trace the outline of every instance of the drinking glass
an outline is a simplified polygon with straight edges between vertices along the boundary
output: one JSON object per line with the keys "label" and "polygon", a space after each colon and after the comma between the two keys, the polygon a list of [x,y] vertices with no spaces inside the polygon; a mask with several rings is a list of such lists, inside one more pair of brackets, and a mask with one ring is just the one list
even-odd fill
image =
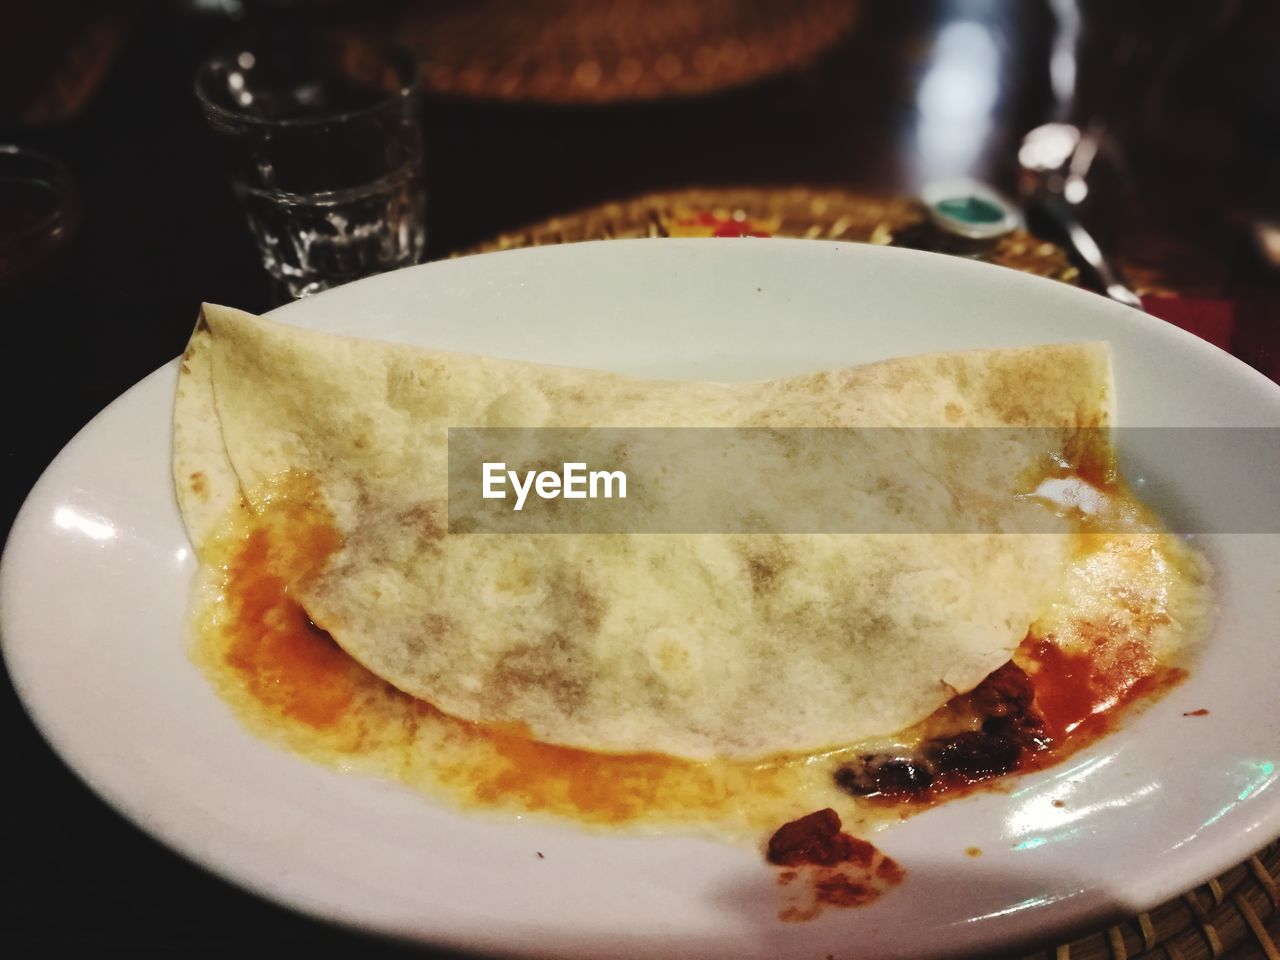
{"label": "drinking glass", "polygon": [[36,289],[50,278],[65,258],[80,221],[78,194],[72,174],[62,163],[42,153],[15,145],[0,144],[0,300]]}
{"label": "drinking glass", "polygon": [[207,62],[196,75],[196,93],[222,152],[237,195],[268,272],[291,298],[305,296],[361,277],[418,262],[423,254],[425,195],[422,172],[423,139],[417,116],[420,96],[417,63],[407,52],[357,37],[338,35],[310,35],[303,37],[275,37],[241,45]]}

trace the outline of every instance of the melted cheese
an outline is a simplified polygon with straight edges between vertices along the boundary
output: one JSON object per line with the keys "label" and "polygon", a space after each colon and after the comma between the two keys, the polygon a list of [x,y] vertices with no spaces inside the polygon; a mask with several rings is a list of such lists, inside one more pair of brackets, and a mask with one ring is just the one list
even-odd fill
{"label": "melted cheese", "polygon": [[[974,728],[974,716],[949,704],[902,734],[813,754],[699,762],[655,754],[608,755],[536,742],[519,729],[488,727],[456,719],[391,687],[358,664],[312,624],[285,587],[319,566],[336,547],[329,518],[306,489],[295,486],[274,495],[258,516],[243,511],[206,547],[194,616],[193,657],[248,727],[313,760],[395,780],[459,807],[511,813],[548,813],[595,825],[677,826],[755,842],[782,822],[817,808],[834,807],[854,832],[865,832],[918,806],[856,800],[835,788],[831,774],[841,763],[871,752],[911,751],[927,738]],[[1130,513],[1136,533],[1079,535],[1075,562],[1062,590],[1013,659],[1033,676],[1057,743],[1036,765],[1056,762],[1114,725],[1119,709],[1176,680],[1186,646],[1204,631],[1210,611],[1207,563],[1173,536],[1160,532],[1132,498],[1117,492],[1113,501]]]}

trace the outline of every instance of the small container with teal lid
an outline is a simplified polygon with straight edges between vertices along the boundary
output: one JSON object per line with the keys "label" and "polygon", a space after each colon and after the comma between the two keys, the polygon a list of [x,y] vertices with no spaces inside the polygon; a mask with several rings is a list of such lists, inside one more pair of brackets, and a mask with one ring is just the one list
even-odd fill
{"label": "small container with teal lid", "polygon": [[988,250],[997,240],[1021,226],[1021,218],[1018,210],[991,187],[969,178],[959,178],[928,183],[921,192],[921,198],[938,237],[939,247],[952,252],[978,256]]}

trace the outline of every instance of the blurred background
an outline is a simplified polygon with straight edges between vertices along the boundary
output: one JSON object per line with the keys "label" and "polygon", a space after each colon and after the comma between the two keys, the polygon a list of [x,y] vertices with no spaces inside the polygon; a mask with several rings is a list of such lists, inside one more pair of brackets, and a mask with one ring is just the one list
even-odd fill
{"label": "blurred background", "polygon": [[[1280,302],[1280,5],[1268,0],[709,0],[153,0],[44,0],[0,8],[0,143],[35,151],[51,164],[37,194],[0,162],[0,347],[7,430],[1,443],[0,535],[43,468],[75,431],[124,389],[180,352],[202,299],[261,312],[281,300],[254,244],[192,84],[202,62],[241,43],[319,31],[394,40],[418,60],[425,202],[425,260],[531,237],[530,225],[605,203],[688,189],[751,188],[757,200],[785,187],[812,212],[836,196],[849,226],[863,213],[880,242],[913,242],[920,190],[942,177],[971,176],[1018,202],[1036,192],[1023,139],[1043,123],[1070,123],[1088,147],[1072,211],[1152,311],[1200,333],[1276,378]],[[261,903],[175,858],[110,813],[44,748],[6,685],[3,722],[15,735],[3,830],[0,944],[22,955],[215,955],[246,946],[305,947],[314,955],[376,949],[358,939]],[[1052,274],[1080,253],[1054,247]],[[669,232],[669,223],[654,214],[640,232]],[[1032,215],[1027,223],[1050,240],[1062,239]]]}

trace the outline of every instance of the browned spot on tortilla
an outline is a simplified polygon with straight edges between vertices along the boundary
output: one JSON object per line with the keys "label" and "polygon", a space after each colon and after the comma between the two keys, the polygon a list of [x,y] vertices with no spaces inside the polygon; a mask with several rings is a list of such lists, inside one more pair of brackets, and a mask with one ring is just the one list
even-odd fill
{"label": "browned spot on tortilla", "polygon": [[753,594],[757,596],[765,595],[774,589],[779,574],[785,569],[789,562],[788,558],[781,548],[776,548],[771,550],[747,550],[743,553],[750,578]]}
{"label": "browned spot on tortilla", "polygon": [[[986,370],[982,383],[982,408],[991,411],[999,421],[1008,426],[1030,426],[1071,425],[1062,422],[1061,411],[1078,406],[1077,386],[1088,378],[1088,368],[1092,361],[1069,346],[1048,346],[1040,348],[1036,356],[1018,364],[997,366]],[[1077,409],[1074,425],[1084,426],[1096,425],[1097,413],[1090,406],[1085,407],[1090,413]],[[1105,405],[1106,391],[1101,389],[1093,401],[1098,405]]]}
{"label": "browned spot on tortilla", "polygon": [[935,358],[935,367],[936,371],[933,375],[936,379],[941,380],[945,379],[955,383],[956,387],[963,393],[968,392],[972,384],[972,379],[968,365],[961,358],[954,356],[944,356]]}
{"label": "browned spot on tortilla", "polygon": [[556,631],[544,637],[541,643],[528,644],[510,649],[501,656],[489,675],[481,693],[481,699],[488,711],[499,717],[519,714],[518,710],[512,712],[512,706],[529,694],[554,696],[568,714],[572,714],[585,700],[591,681],[582,664],[574,661],[574,646],[562,632]]}
{"label": "browned spot on tortilla", "polygon": [[946,419],[950,422],[957,422],[961,417],[962,413],[962,409],[959,405],[952,402],[947,402],[944,408]]}
{"label": "browned spot on tortilla", "polygon": [[205,474],[201,471],[195,471],[189,475],[189,485],[192,492],[203,499],[207,500],[208,496]]}
{"label": "browned spot on tortilla", "polygon": [[583,627],[589,632],[594,633],[598,631],[603,619],[604,604],[599,596],[591,590],[583,577],[579,576],[574,593],[574,597]]}
{"label": "browned spot on tortilla", "polygon": [[446,535],[447,531],[441,523],[437,509],[425,503],[419,503],[401,512],[397,518],[399,523],[415,530],[417,545],[421,548],[432,546]]}
{"label": "browned spot on tortilla", "polygon": [[432,613],[425,618],[423,636],[424,642],[439,644],[452,627],[452,622],[446,617],[439,614]]}
{"label": "browned spot on tortilla", "polygon": [[896,515],[904,515],[906,509],[907,499],[910,495],[911,491],[907,489],[900,479],[886,475],[879,475],[874,479],[872,488],[882,503]]}
{"label": "browned spot on tortilla", "polygon": [[757,595],[767,592],[772,588],[778,569],[771,559],[760,555],[753,554],[747,556],[747,563],[751,578],[753,592]]}
{"label": "browned spot on tortilla", "polygon": [[1018,425],[1030,425],[1034,419],[1030,414],[1025,406],[1015,403],[1007,405],[1001,412],[1001,418],[1011,423]]}
{"label": "browned spot on tortilla", "polygon": [[474,532],[478,528],[478,523],[474,517],[468,517],[464,516],[450,521],[448,532],[452,534],[463,535]]}

